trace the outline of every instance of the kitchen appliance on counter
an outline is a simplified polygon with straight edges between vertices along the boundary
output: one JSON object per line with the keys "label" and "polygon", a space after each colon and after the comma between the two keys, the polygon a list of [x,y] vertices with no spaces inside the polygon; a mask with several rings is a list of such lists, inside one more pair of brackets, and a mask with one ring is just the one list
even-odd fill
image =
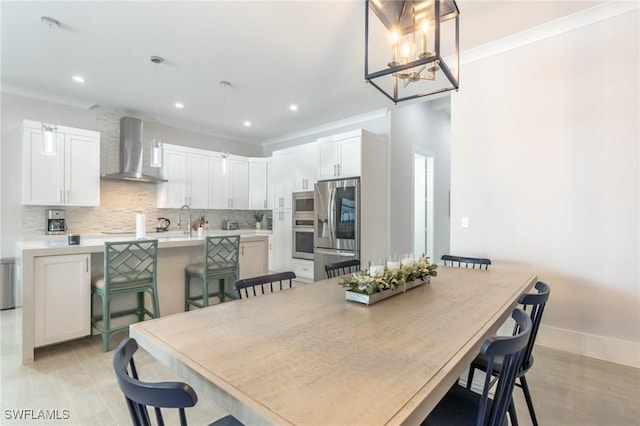
{"label": "kitchen appliance on counter", "polygon": [[360,259],[360,178],[355,178],[320,181],[314,185],[314,214],[313,218],[314,236],[314,280],[318,281],[326,278],[324,266],[329,263],[355,259]]}
{"label": "kitchen appliance on counter", "polygon": [[314,260],[314,211],[313,207],[314,203],[313,199],[314,195],[314,191],[306,191],[304,192],[294,192],[292,196],[293,215],[292,220],[292,257],[300,259]]}
{"label": "kitchen appliance on counter", "polygon": [[161,217],[160,217],[158,218],[157,219],[156,232],[165,232],[169,230],[170,223],[171,223],[169,219]]}
{"label": "kitchen appliance on counter", "polygon": [[65,211],[57,209],[47,209],[45,212],[46,218],[47,230],[46,234],[51,235],[63,234],[66,232],[67,228],[65,217]]}
{"label": "kitchen appliance on counter", "polygon": [[235,220],[224,220],[222,223],[222,229],[225,230],[235,230],[239,229],[239,222]]}

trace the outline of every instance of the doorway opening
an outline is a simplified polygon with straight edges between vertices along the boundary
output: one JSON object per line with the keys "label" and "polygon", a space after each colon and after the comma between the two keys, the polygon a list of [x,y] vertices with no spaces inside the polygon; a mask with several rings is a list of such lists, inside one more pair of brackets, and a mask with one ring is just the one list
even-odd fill
{"label": "doorway opening", "polygon": [[418,257],[424,253],[433,260],[434,246],[434,192],[433,171],[434,157],[429,155],[414,152],[414,178],[413,211],[414,221],[413,225],[414,235],[414,257]]}

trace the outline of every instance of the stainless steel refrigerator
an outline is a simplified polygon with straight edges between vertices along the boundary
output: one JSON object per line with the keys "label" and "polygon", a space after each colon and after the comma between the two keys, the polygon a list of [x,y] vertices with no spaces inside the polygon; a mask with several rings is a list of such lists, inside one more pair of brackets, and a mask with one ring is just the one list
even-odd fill
{"label": "stainless steel refrigerator", "polygon": [[314,281],[326,279],[325,264],[354,259],[360,259],[360,178],[355,178],[319,181],[314,186]]}

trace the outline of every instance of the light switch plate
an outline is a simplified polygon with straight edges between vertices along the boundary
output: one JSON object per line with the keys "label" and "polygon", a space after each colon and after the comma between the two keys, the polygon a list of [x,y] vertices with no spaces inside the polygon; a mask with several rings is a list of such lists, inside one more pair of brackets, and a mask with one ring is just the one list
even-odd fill
{"label": "light switch plate", "polygon": [[461,227],[464,228],[469,228],[469,217],[462,217],[461,220]]}

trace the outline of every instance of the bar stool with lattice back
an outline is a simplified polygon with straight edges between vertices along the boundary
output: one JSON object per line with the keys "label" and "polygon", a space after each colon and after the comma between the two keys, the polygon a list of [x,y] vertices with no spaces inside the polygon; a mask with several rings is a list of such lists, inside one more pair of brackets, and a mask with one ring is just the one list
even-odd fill
{"label": "bar stool with lattice back", "polygon": [[[111,339],[113,334],[128,329],[129,324],[113,326],[112,320],[119,317],[136,315],[138,322],[144,320],[145,316],[152,318],[160,317],[157,286],[157,260],[158,240],[140,240],[116,242],[105,242],[104,255],[104,271],[102,275],[93,277],[91,290],[92,296],[96,295],[100,297],[102,306],[102,315],[94,315],[92,302],[91,326],[102,334],[103,349],[106,353],[110,348]],[[112,312],[111,305],[114,298],[133,294],[137,295],[137,307]],[[150,294],[153,313],[145,307],[145,293]]]}
{"label": "bar stool with lattice back", "polygon": [[[221,303],[225,302],[225,297],[234,298],[233,295],[225,292],[225,278],[235,282],[239,277],[239,247],[240,235],[230,236],[207,237],[205,242],[204,257],[204,263],[189,264],[185,269],[185,311],[188,311],[190,306],[195,306],[199,308],[209,306],[209,297],[218,297]],[[192,294],[191,278],[198,278],[201,282],[201,293],[197,294]],[[213,292],[209,292],[209,280],[218,280],[218,291]]]}

